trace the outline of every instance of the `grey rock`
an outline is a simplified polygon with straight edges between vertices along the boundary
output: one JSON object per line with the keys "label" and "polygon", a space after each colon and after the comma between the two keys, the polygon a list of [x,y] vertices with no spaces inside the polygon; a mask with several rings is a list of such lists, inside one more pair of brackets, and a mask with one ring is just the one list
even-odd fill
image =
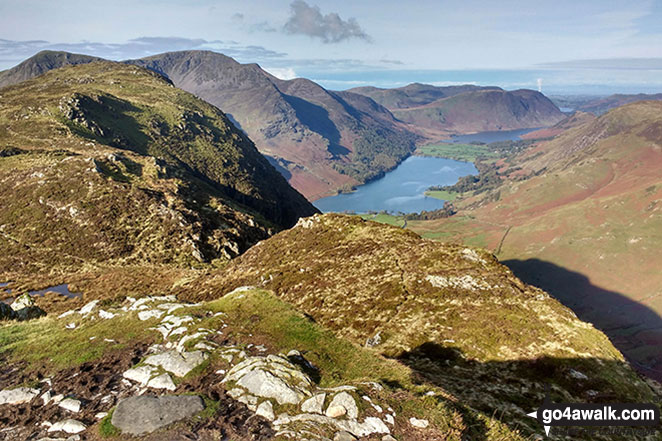
{"label": "grey rock", "polygon": [[283,356],[270,355],[266,356],[248,357],[229,371],[223,382],[234,381],[237,385],[246,389],[254,395],[265,398],[273,398],[280,404],[297,404],[311,394],[312,382],[309,377]]}
{"label": "grey rock", "polygon": [[58,422],[52,425],[48,430],[48,432],[63,432],[71,434],[76,434],[86,430],[86,426],[81,422],[77,420],[71,419],[66,419],[66,420]]}
{"label": "grey rock", "polygon": [[155,367],[151,366],[139,366],[130,369],[126,371],[122,374],[124,378],[134,381],[142,385],[146,385],[149,381],[151,377],[155,375],[158,371]]}
{"label": "grey rock", "polygon": [[86,315],[92,312],[96,306],[99,302],[98,300],[93,300],[82,307],[79,312],[82,315]]}
{"label": "grey rock", "polygon": [[341,407],[345,409],[347,416],[351,419],[358,419],[358,408],[354,399],[348,392],[342,392],[334,396],[327,410],[327,416],[331,416],[328,411],[336,407]]}
{"label": "grey rock", "polygon": [[202,399],[198,396],[134,396],[120,401],[111,419],[111,423],[125,434],[138,435],[149,433],[176,422],[194,415],[205,408]]}
{"label": "grey rock", "polygon": [[160,366],[165,370],[179,377],[182,377],[201,364],[207,359],[207,355],[206,355],[200,351],[186,352],[169,351],[164,353],[148,356],[144,363],[155,366]]}
{"label": "grey rock", "polygon": [[0,405],[5,404],[15,405],[29,402],[41,392],[37,389],[30,388],[24,387],[20,387],[13,389],[8,389],[0,391]]}
{"label": "grey rock", "polygon": [[334,436],[333,441],[356,441],[357,439],[355,436],[350,433],[346,431],[340,431],[342,432],[337,432]]}
{"label": "grey rock", "polygon": [[257,407],[256,414],[260,416],[261,416],[270,421],[273,421],[275,418],[275,416],[272,403],[268,400],[267,400],[263,402]]}
{"label": "grey rock", "polygon": [[324,404],[326,397],[326,393],[321,393],[323,394],[318,394],[304,401],[301,406],[301,410],[306,413],[311,413],[324,414],[323,410]]}
{"label": "grey rock", "polygon": [[67,398],[63,400],[58,404],[59,407],[69,411],[75,413],[79,412],[81,407],[81,401],[75,399],[69,398]]}
{"label": "grey rock", "polygon": [[165,373],[152,379],[148,382],[147,387],[158,389],[166,389],[172,391],[176,390],[176,386],[171,378],[169,374]]}
{"label": "grey rock", "polygon": [[429,421],[425,419],[420,419],[413,417],[412,416],[409,420],[410,424],[414,427],[423,429],[428,427],[429,423]]}
{"label": "grey rock", "polygon": [[19,296],[12,302],[11,307],[14,311],[18,311],[25,308],[29,307],[34,306],[34,299],[30,295],[26,293]]}

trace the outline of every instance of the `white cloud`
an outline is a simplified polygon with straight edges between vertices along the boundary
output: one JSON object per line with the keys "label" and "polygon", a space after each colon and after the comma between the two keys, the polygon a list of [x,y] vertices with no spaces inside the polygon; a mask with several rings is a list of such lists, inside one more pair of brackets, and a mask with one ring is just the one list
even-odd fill
{"label": "white cloud", "polygon": [[267,67],[263,67],[264,70],[278,78],[282,80],[289,80],[297,78],[297,75],[293,68],[289,68]]}

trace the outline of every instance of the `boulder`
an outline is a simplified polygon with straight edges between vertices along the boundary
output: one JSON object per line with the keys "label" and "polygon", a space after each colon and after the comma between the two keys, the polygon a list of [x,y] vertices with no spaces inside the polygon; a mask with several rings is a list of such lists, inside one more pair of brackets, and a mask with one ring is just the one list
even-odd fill
{"label": "boulder", "polygon": [[256,413],[257,415],[261,416],[270,421],[273,421],[275,418],[275,416],[272,403],[268,400],[266,400],[260,404],[257,408]]}
{"label": "boulder", "polygon": [[16,311],[16,318],[21,321],[35,319],[46,315],[46,312],[42,309],[36,306],[29,306]]}
{"label": "boulder", "polygon": [[69,411],[75,413],[79,412],[81,407],[81,401],[75,399],[69,398],[67,398],[63,400],[58,404],[59,407]]}
{"label": "boulder", "polygon": [[126,371],[122,374],[124,378],[134,381],[142,385],[146,385],[150,381],[151,377],[155,375],[159,371],[152,366],[139,366],[130,369]]}
{"label": "boulder", "polygon": [[77,420],[71,419],[66,419],[66,420],[58,422],[52,425],[48,430],[48,432],[63,432],[71,434],[76,434],[86,430],[86,426],[81,422]]}
{"label": "boulder", "polygon": [[79,312],[82,315],[86,315],[92,312],[96,306],[99,302],[98,300],[93,300],[82,307]]}
{"label": "boulder", "polygon": [[179,377],[183,377],[206,360],[208,356],[200,351],[186,352],[169,351],[150,356],[145,359],[145,363],[154,366],[160,366],[165,370]]}
{"label": "boulder", "polygon": [[29,307],[34,306],[34,299],[30,295],[26,293],[19,296],[12,302],[11,307],[14,311],[18,311],[25,308]]}
{"label": "boulder", "polygon": [[0,405],[5,404],[15,405],[29,402],[41,392],[37,389],[30,388],[24,387],[20,387],[13,389],[8,389],[0,391]]}
{"label": "boulder", "polygon": [[15,312],[11,307],[11,306],[3,302],[0,302],[0,320],[11,320],[16,318],[16,314]]}
{"label": "boulder", "polygon": [[358,419],[358,408],[354,399],[348,392],[342,392],[336,395],[335,395],[327,409],[327,416],[334,417],[329,413],[334,413],[333,410],[337,408],[341,408],[345,409],[345,412],[340,412],[340,417],[346,413],[350,419]]}
{"label": "boulder", "polygon": [[429,421],[425,419],[417,419],[419,418],[411,417],[409,421],[411,425],[412,426],[418,428],[424,429],[428,427],[429,423]]}
{"label": "boulder", "polygon": [[339,431],[341,432],[337,432],[334,436],[333,441],[356,441],[357,439],[355,436],[350,433],[346,431]]}
{"label": "boulder", "polygon": [[129,397],[120,401],[111,419],[111,423],[125,434],[140,435],[152,432],[173,423],[192,416],[204,409],[203,400],[198,396],[142,396]]}
{"label": "boulder", "polygon": [[170,376],[166,373],[158,376],[152,379],[147,383],[147,387],[158,389],[164,389],[172,391],[176,390],[176,386]]}
{"label": "boulder", "polygon": [[281,356],[270,355],[266,357],[262,356],[250,357],[233,367],[222,382],[234,381],[237,385],[247,389],[250,393],[259,397],[275,399],[280,404],[297,404],[306,397],[311,395],[312,380],[286,358]]}
{"label": "boulder", "polygon": [[322,414],[324,413],[323,409],[326,396],[325,392],[314,396],[304,401],[301,406],[301,410],[306,413],[313,413]]}

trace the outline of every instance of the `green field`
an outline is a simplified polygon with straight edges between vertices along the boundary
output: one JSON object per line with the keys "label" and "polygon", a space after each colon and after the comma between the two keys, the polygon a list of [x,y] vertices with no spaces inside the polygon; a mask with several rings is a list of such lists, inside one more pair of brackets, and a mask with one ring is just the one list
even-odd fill
{"label": "green field", "polygon": [[427,191],[425,192],[425,196],[431,197],[439,199],[446,201],[452,201],[456,199],[459,194],[460,193],[449,191],[437,190],[433,190],[431,191]]}
{"label": "green field", "polygon": [[378,214],[363,214],[359,216],[364,219],[399,227],[403,227],[405,223],[403,216],[397,216],[391,215],[384,213],[380,213]]}
{"label": "green field", "polygon": [[495,158],[499,155],[490,149],[488,145],[463,144],[449,143],[440,143],[438,144],[434,144],[422,146],[417,149],[415,153],[422,156],[428,156],[439,157],[470,162],[475,162],[478,157]]}

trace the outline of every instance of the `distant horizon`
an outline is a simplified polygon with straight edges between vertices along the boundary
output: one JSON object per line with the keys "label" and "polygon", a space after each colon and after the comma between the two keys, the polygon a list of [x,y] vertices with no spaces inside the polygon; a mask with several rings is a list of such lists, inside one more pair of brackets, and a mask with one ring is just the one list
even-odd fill
{"label": "distant horizon", "polygon": [[177,48],[150,53],[137,57],[110,57],[102,50],[91,50],[87,52],[58,49],[58,44],[36,51],[17,62],[0,59],[0,70],[10,69],[42,51],[59,51],[99,57],[112,61],[121,61],[134,58],[142,58],[163,53],[191,50],[201,50],[214,52],[232,57],[242,64],[255,63],[268,72],[282,79],[307,78],[330,90],[345,90],[357,87],[370,86],[382,88],[395,88],[414,83],[420,83],[439,86],[471,85],[500,87],[506,90],[526,89],[539,90],[548,96],[563,95],[579,95],[602,96],[617,94],[649,94],[662,93],[662,59],[629,59],[630,62],[645,61],[649,63],[657,63],[661,68],[634,68],[616,67],[597,69],[590,67],[592,61],[604,64],[609,61],[622,63],[623,59],[603,60],[580,60],[542,65],[537,67],[505,69],[485,68],[443,70],[427,69],[395,69],[353,70],[349,66],[346,71],[341,69],[331,70],[320,69],[313,65],[295,72],[287,72],[278,67],[265,66],[257,61],[248,59],[243,56],[208,48]]}
{"label": "distant horizon", "polygon": [[224,0],[118,0],[114,2],[67,0],[52,2],[45,0],[3,0],[0,4],[0,69],[7,69],[43,49],[61,50],[98,56],[112,60],[139,58],[168,51],[199,49],[221,52],[243,63],[253,62],[282,79],[305,77],[337,90],[368,84],[383,87],[399,86],[412,82],[454,83],[458,82],[500,86],[510,90],[522,87],[536,89],[540,77],[545,94],[599,94],[647,92],[662,92],[662,1],[635,0],[625,3],[619,0],[543,0],[532,2],[509,0],[493,3],[477,0],[423,0],[409,4],[387,0],[352,2],[340,0],[251,0],[241,3]]}

